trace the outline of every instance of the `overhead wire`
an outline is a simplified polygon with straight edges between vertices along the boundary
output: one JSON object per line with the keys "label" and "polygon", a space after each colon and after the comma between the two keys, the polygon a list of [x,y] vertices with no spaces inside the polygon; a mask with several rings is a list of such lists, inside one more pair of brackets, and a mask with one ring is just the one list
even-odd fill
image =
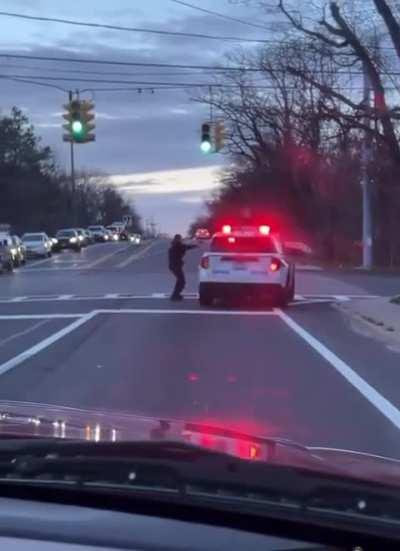
{"label": "overhead wire", "polygon": [[133,32],[185,38],[191,38],[221,41],[240,42],[266,44],[264,43],[276,42],[267,39],[230,36],[212,35],[201,33],[196,33],[177,31],[170,31],[159,29],[149,29],[138,27],[128,27],[117,25],[98,23],[60,18],[28,15],[14,12],[0,11],[0,16],[33,21],[37,21],[49,23],[56,23],[89,28],[104,29],[116,31]]}
{"label": "overhead wire", "polygon": [[182,0],[169,0],[176,4],[180,5],[199,11],[206,14],[211,15],[222,18],[226,20],[242,24],[256,28],[268,31],[274,30],[269,27],[262,25],[246,20],[234,17],[218,12],[198,6]]}

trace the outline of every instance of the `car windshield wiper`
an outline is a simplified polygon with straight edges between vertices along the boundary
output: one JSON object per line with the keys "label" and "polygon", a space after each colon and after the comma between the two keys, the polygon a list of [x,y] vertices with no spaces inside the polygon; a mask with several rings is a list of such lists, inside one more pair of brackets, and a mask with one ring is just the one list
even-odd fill
{"label": "car windshield wiper", "polygon": [[388,526],[395,524],[398,530],[400,522],[400,489],[334,474],[302,468],[240,459],[218,452],[183,443],[171,442],[133,442],[101,443],[55,440],[13,440],[0,444],[0,487],[5,484],[51,485],[76,489],[117,490],[127,493],[143,492],[154,497],[168,495],[168,499],[187,500],[260,513],[275,512],[328,517],[339,521],[350,519],[363,525],[383,523]]}

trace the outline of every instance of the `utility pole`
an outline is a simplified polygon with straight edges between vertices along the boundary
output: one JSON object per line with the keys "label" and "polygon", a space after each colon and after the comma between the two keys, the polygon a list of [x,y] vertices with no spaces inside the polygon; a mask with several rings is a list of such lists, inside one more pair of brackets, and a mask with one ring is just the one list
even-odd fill
{"label": "utility pole", "polygon": [[[71,179],[71,191],[72,195],[71,200],[72,213],[73,225],[76,221],[76,214],[75,210],[76,204],[76,188],[75,169],[74,146],[74,142],[71,138],[70,145],[70,157]],[[73,95],[72,91],[69,91],[69,103],[73,102]]]}
{"label": "utility pole", "polygon": [[[370,132],[366,131],[363,142],[361,154],[361,177],[362,199],[362,233],[363,255],[362,267],[368,270],[372,268],[373,262],[373,240],[371,202],[371,183],[369,177],[368,170],[371,158],[372,149],[371,136]],[[364,95],[363,100],[366,111],[365,123],[369,128],[371,121],[370,122],[371,91],[370,81],[365,64],[363,65],[363,81]]]}

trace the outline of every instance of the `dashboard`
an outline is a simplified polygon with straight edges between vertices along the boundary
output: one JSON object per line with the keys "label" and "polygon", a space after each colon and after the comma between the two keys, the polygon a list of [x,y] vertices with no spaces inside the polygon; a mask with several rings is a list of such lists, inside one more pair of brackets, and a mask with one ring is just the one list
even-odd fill
{"label": "dashboard", "polygon": [[79,551],[97,549],[110,550],[133,549],[137,551],[172,551],[235,550],[258,551],[266,549],[283,550],[321,549],[320,546],[272,537],[228,528],[177,520],[76,506],[47,503],[8,498],[0,498],[0,548],[15,551]]}

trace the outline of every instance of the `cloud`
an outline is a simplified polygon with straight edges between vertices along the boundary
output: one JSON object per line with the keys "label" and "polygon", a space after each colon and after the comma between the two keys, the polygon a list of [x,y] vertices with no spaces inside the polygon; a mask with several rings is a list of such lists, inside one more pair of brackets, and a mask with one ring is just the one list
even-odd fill
{"label": "cloud", "polygon": [[153,218],[159,224],[162,231],[170,233],[185,232],[192,221],[202,212],[204,202],[219,185],[218,177],[221,171],[222,166],[210,166],[187,169],[162,171],[140,174],[116,175],[112,177],[113,183],[122,190],[127,199],[133,201],[144,218]]}
{"label": "cloud", "polygon": [[[81,96],[94,99],[96,107],[96,142],[75,147],[77,169],[102,170],[114,175],[122,190],[142,208],[144,215],[159,218],[163,228],[181,231],[201,209],[201,202],[215,189],[218,170],[228,161],[221,155],[204,156],[200,151],[200,126],[209,115],[206,106],[193,102],[190,97],[198,94],[198,89],[146,91],[144,82],[197,82],[210,83],[212,76],[202,71],[140,67],[21,60],[0,58],[0,75],[47,76],[64,79],[50,82],[66,91],[2,79],[2,114],[7,113],[13,105],[24,106],[45,143],[53,148],[61,168],[69,171],[69,145],[62,142],[63,106],[67,99],[67,89],[87,89]],[[110,60],[125,62],[206,65],[225,64],[225,54],[239,47],[237,43],[167,36],[78,28],[72,26],[4,19],[5,24],[0,39],[0,51],[11,53],[27,53],[39,56],[86,58],[91,61]],[[121,0],[112,4],[104,0],[86,0],[79,3],[79,19],[158,29],[221,35],[234,35],[252,38],[265,35],[263,31],[159,0],[144,3]],[[4,0],[3,9],[41,15],[78,19],[76,8],[78,2],[63,3],[52,0]],[[244,6],[224,4],[217,10],[246,19],[260,21],[260,10],[254,8],[257,2]],[[131,91],[92,91],[99,88],[121,88],[132,87]],[[215,9],[215,0],[201,0],[202,7]],[[113,80],[115,84],[88,81]],[[127,85],[119,81],[130,81],[137,84]],[[139,87],[143,88],[142,93],[135,91]]]}

